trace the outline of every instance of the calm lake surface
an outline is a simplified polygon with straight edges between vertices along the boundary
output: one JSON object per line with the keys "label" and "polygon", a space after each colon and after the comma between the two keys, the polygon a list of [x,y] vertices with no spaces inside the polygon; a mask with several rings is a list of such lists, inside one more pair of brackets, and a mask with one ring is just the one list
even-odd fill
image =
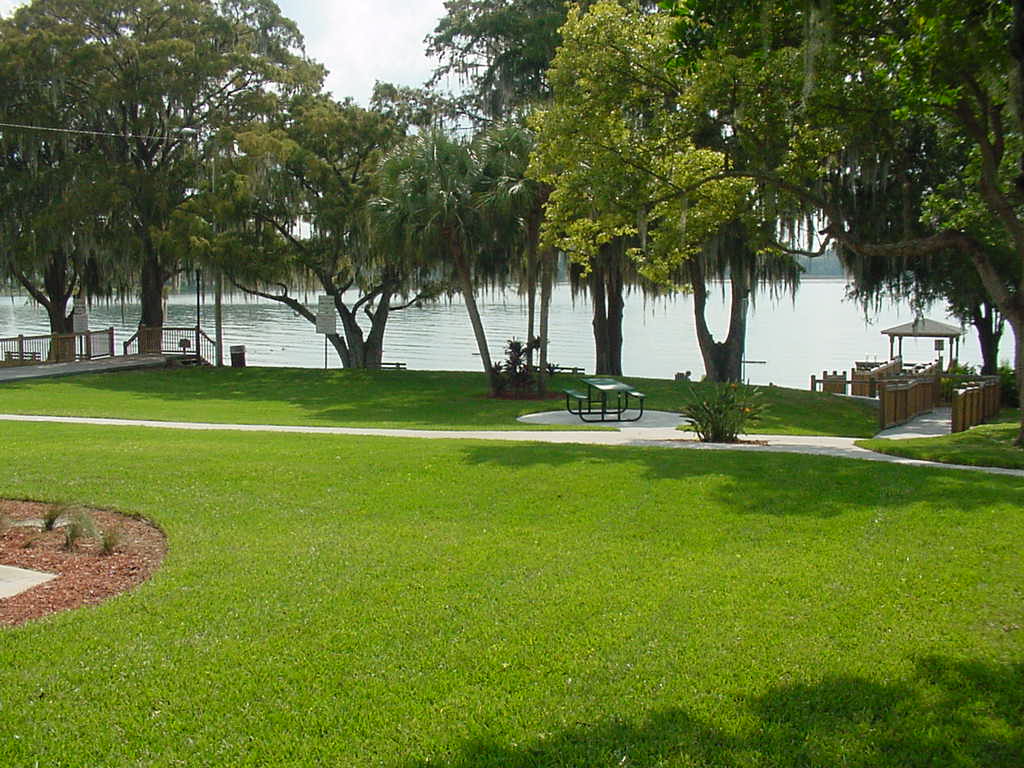
{"label": "calm lake surface", "polygon": [[[754,383],[807,388],[812,373],[851,367],[854,360],[887,359],[889,346],[881,330],[914,319],[909,305],[887,305],[867,318],[857,304],[845,299],[846,283],[840,279],[805,279],[794,300],[761,294],[751,308],[746,358],[765,362],[746,366],[746,378]],[[625,375],[665,379],[688,369],[699,379],[704,370],[695,335],[690,296],[648,300],[637,292],[626,298],[623,362]],[[224,302],[225,358],[228,345],[246,345],[248,364],[259,366],[324,367],[324,345],[311,324],[279,303],[231,295]],[[480,364],[464,305],[458,300],[405,310],[392,315],[386,337],[384,360],[405,362],[410,368],[433,370],[477,370]],[[594,359],[590,301],[572,295],[568,285],[557,285],[552,301],[550,360],[559,364],[581,366],[592,372]],[[527,302],[513,292],[482,295],[478,298],[493,357],[500,358],[507,338],[526,338]],[[24,296],[0,295],[0,337],[49,333],[45,312]],[[114,327],[118,346],[133,333],[139,318],[139,305],[95,304],[90,310],[90,328]],[[181,293],[168,297],[166,325],[195,326],[196,294]],[[717,337],[728,321],[728,285],[715,287],[708,317]],[[904,358],[914,362],[934,359],[933,340],[905,340]],[[974,332],[968,332],[961,345],[961,362],[981,363]],[[202,314],[203,328],[213,337],[212,295],[207,295]],[[939,305],[926,316],[950,323]],[[1011,339],[1005,338],[1000,359],[1011,359]],[[340,365],[332,348],[327,359],[331,369]],[[316,296],[311,293],[306,300],[315,310]]]}

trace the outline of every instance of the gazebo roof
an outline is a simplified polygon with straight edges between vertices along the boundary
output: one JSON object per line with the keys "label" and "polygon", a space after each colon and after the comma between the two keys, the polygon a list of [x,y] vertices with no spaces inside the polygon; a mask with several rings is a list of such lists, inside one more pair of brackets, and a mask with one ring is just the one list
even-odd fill
{"label": "gazebo roof", "polygon": [[912,322],[881,331],[881,333],[893,337],[916,337],[939,338],[959,338],[964,333],[960,328],[926,318],[920,318]]}

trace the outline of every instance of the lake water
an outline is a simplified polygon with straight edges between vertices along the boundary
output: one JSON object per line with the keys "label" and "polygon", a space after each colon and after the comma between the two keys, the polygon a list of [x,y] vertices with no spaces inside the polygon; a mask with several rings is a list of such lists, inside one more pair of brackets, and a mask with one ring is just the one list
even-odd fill
{"label": "lake water", "polygon": [[[854,360],[887,359],[889,346],[880,330],[914,319],[908,305],[886,306],[868,318],[857,304],[845,299],[846,283],[840,279],[806,279],[793,300],[760,295],[751,308],[746,358],[764,363],[746,366],[746,377],[752,382],[806,388],[812,373],[851,367]],[[690,296],[646,300],[639,292],[625,299],[623,366],[625,375],[670,379],[677,372],[689,370],[699,379],[704,369],[695,336]],[[248,364],[262,366],[324,367],[323,339],[308,322],[279,303],[234,296],[224,300],[225,358],[228,345],[246,345]],[[463,304],[456,300],[393,313],[386,336],[384,360],[405,362],[412,369],[447,370],[477,370],[480,366],[473,335]],[[549,360],[592,370],[594,358],[590,303],[583,297],[573,297],[568,285],[556,285],[552,304]],[[505,339],[526,337],[527,302],[513,292],[481,295],[478,299],[493,357],[501,358]],[[23,296],[0,296],[0,337],[49,333],[45,312]],[[114,327],[118,346],[133,333],[139,319],[138,305],[96,304],[90,310],[90,328]],[[195,326],[196,300],[194,294],[172,294],[167,301],[167,326]],[[722,333],[728,318],[728,285],[714,288],[709,306],[709,321],[716,334]],[[908,338],[904,343],[904,358],[913,361],[934,359],[933,340]],[[980,354],[975,335],[970,331],[962,342],[960,360],[965,363],[980,364]],[[212,338],[214,325],[212,299],[208,296],[201,322]],[[927,316],[953,324],[939,307],[934,307]],[[1000,359],[1011,359],[1011,339],[1005,338]],[[340,367],[332,348],[327,359],[330,368]],[[315,307],[317,296],[310,294],[307,303]]]}

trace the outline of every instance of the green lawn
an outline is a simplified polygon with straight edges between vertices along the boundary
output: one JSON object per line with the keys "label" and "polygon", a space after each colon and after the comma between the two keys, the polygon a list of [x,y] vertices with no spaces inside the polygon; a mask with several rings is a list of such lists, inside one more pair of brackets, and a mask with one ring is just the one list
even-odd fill
{"label": "green lawn", "polygon": [[[142,371],[0,384],[0,412],[235,423],[435,429],[532,429],[515,421],[520,414],[564,408],[563,399],[544,401],[515,401],[488,398],[482,374],[420,371],[384,372],[259,368],[237,368]],[[773,387],[764,389],[769,412],[756,428],[760,433],[820,434],[869,437],[876,432],[874,413],[869,406],[832,396]],[[649,409],[676,410],[681,406],[686,386],[669,380],[625,379],[646,393]],[[557,377],[550,388],[555,391],[577,385],[575,376]]]}
{"label": "green lawn", "polygon": [[1019,766],[1024,744],[1024,609],[1020,546],[1024,531],[1024,488],[1018,479],[825,458],[770,454],[274,434],[202,433],[11,423],[3,425],[0,496],[107,506],[153,518],[169,535],[170,557],[151,583],[103,605],[0,632],[0,766],[84,766],[512,766]]}
{"label": "green lawn", "polygon": [[937,437],[893,440],[889,439],[875,439],[858,441],[857,445],[877,452],[910,458],[960,465],[1001,467],[1024,470],[1024,450],[1012,444],[1020,431],[1019,411],[1008,409],[998,423],[980,425],[964,432]]}

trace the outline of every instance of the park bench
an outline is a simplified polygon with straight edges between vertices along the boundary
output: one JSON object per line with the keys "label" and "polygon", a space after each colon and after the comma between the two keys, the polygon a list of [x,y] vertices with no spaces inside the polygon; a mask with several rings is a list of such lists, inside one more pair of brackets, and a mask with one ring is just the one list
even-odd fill
{"label": "park bench", "polygon": [[402,370],[406,370],[406,363],[402,362],[382,362],[380,365],[381,369]]}

